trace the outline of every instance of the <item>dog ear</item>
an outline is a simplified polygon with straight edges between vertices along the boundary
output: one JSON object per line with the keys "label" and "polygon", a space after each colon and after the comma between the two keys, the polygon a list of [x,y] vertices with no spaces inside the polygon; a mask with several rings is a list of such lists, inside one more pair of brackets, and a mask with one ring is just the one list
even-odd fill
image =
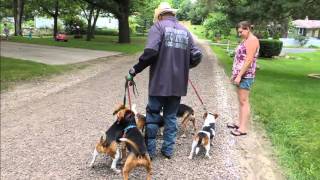
{"label": "dog ear", "polygon": [[122,104],[120,105],[114,110],[113,115],[117,114],[120,110],[125,108],[125,105]]}
{"label": "dog ear", "polygon": [[205,112],[203,116],[203,119],[206,119],[208,115],[208,112]]}
{"label": "dog ear", "polygon": [[133,117],[135,117],[135,113],[132,111],[133,110],[127,109],[124,114],[124,117],[125,119],[128,118],[133,115]]}
{"label": "dog ear", "polygon": [[213,114],[215,118],[216,119],[220,116],[216,113]]}

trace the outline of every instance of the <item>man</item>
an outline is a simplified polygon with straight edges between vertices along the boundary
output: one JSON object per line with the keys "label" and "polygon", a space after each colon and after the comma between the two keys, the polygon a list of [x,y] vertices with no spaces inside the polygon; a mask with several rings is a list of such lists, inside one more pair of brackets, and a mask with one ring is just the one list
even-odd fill
{"label": "man", "polygon": [[156,137],[160,124],[163,123],[160,115],[160,111],[163,111],[164,130],[163,135],[163,142],[161,152],[166,158],[170,159],[173,154],[177,131],[177,126],[176,115],[180,102],[182,96],[186,96],[188,82],[189,68],[197,66],[200,63],[202,54],[200,50],[195,47],[191,34],[186,28],[179,24],[176,18],[175,19],[176,10],[171,8],[168,3],[161,3],[155,11],[155,23],[151,28],[148,35],[148,41],[143,53],[139,58],[139,62],[130,69],[127,79],[130,80],[138,73],[139,73],[147,67],[150,66],[149,88],[149,95],[148,104],[146,110],[146,142],[149,154],[152,159],[156,156]]}

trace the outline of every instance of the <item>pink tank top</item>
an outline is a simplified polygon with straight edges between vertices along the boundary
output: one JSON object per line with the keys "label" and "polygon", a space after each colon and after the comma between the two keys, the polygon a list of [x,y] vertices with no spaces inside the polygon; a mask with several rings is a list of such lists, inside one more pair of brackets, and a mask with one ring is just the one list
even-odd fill
{"label": "pink tank top", "polygon": [[[240,72],[243,65],[244,65],[246,56],[246,48],[244,44],[244,42],[243,42],[239,44],[236,50],[235,56],[234,59],[232,71],[232,76],[234,80]],[[256,63],[259,52],[259,50],[258,49],[255,56],[254,56],[252,64],[249,67],[242,77],[245,78],[253,78],[255,77],[256,69]]]}

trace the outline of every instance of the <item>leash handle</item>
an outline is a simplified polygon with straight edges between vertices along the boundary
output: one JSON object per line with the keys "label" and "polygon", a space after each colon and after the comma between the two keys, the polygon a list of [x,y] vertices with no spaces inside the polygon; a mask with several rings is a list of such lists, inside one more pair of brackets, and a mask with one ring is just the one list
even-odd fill
{"label": "leash handle", "polygon": [[204,110],[207,111],[207,109],[203,102],[203,101],[197,91],[195,87],[190,79],[188,79],[188,80],[195,92],[202,105]]}
{"label": "leash handle", "polygon": [[129,81],[126,77],[125,86],[125,88],[123,102],[124,107],[126,104],[126,97],[128,93],[128,98],[130,110],[132,108],[131,97],[130,90],[130,86],[132,86],[133,93],[136,97],[136,94],[138,94],[138,90],[136,86],[136,83],[132,80]]}

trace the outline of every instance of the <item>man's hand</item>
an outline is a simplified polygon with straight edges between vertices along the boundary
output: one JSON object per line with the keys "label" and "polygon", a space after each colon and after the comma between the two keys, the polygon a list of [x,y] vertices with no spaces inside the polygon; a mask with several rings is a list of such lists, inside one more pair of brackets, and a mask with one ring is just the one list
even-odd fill
{"label": "man's hand", "polygon": [[127,82],[128,81],[130,86],[133,85],[133,79],[136,74],[135,71],[134,67],[133,69],[132,67],[129,71],[128,75],[126,77]]}

